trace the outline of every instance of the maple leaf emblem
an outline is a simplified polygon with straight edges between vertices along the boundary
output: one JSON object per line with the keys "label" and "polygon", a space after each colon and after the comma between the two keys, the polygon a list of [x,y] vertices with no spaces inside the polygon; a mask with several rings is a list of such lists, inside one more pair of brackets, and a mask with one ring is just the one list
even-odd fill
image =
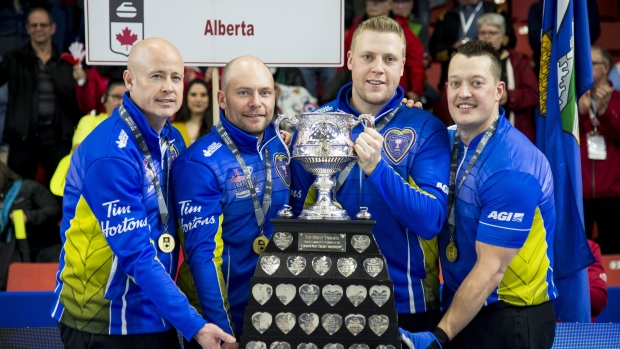
{"label": "maple leaf emblem", "polygon": [[137,39],[138,38],[137,34],[131,34],[132,32],[127,26],[126,28],[122,30],[122,34],[116,34],[116,38],[120,43],[121,45],[125,45],[127,51],[129,45],[133,45]]}

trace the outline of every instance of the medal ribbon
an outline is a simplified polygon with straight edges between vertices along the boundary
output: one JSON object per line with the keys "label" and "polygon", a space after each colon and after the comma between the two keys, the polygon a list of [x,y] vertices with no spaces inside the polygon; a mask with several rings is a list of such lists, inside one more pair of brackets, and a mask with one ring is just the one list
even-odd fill
{"label": "medal ribbon", "polygon": [[271,162],[267,146],[265,146],[266,169],[266,174],[265,185],[262,208],[259,202],[257,193],[251,178],[251,174],[246,164],[237,147],[223,126],[220,121],[216,126],[217,132],[233,154],[240,166],[244,174],[245,180],[250,192],[253,204],[257,224],[260,232],[259,236],[263,234],[265,217],[270,206],[272,197],[272,185]]}
{"label": "medal ribbon", "polygon": [[[459,133],[458,127],[453,141],[450,168],[450,176],[448,202],[448,213],[449,211],[448,223],[450,231],[450,240],[452,243],[455,230],[454,206],[456,198],[465,180],[491,137],[495,133],[499,119],[499,115],[484,133],[484,135],[477,146],[475,151],[459,183],[458,187],[455,192],[456,177],[457,175],[458,149]],[[466,154],[463,155],[465,158]]]}
{"label": "medal ribbon", "polygon": [[459,11],[460,20],[461,24],[461,27],[463,31],[463,37],[467,37],[467,33],[473,23],[473,21],[476,15],[481,8],[482,6],[483,0],[480,0],[474,11],[469,17],[467,21],[466,22],[462,11]]}
{"label": "medal ribbon", "polygon": [[[130,128],[134,137],[138,143],[140,149],[147,162],[147,166],[153,171],[154,177],[152,182],[155,188],[157,196],[159,209],[160,214],[164,228],[164,232],[167,232],[168,219],[169,215],[166,202],[160,185],[159,176],[158,176],[145,140],[138,127],[123,105],[119,107],[120,116]],[[169,158],[169,144],[167,139],[161,139],[164,143],[166,151],[165,161],[167,162]],[[168,182],[170,166],[166,166],[166,184]]]}

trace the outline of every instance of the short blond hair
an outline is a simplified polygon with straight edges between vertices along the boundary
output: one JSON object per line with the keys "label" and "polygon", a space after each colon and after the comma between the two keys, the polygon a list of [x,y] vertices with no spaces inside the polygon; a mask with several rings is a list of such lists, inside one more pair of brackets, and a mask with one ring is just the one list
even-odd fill
{"label": "short blond hair", "polygon": [[396,21],[386,16],[378,16],[366,20],[361,23],[355,30],[352,40],[350,51],[354,53],[358,38],[364,30],[369,30],[374,31],[382,33],[394,33],[398,35],[403,45],[402,51],[403,59],[406,55],[406,42],[403,29]]}

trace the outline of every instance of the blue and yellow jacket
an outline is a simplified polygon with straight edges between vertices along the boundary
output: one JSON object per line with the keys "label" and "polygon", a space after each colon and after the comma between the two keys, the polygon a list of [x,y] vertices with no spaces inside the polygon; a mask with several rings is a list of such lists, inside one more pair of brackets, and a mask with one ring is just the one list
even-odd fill
{"label": "blue and yellow jacket", "polygon": [[[454,263],[447,260],[445,250],[451,238],[447,223],[440,235],[439,242],[444,282],[442,302],[445,310],[450,305],[458,288],[472,269],[477,259],[475,247],[476,241],[496,246],[520,249],[508,267],[499,285],[486,300],[485,305],[501,300],[516,306],[537,305],[557,297],[557,291],[553,282],[553,238],[556,218],[554,205],[552,173],[546,157],[520,132],[511,125],[504,115],[504,110],[500,108],[499,122],[495,133],[489,140],[458,193],[455,203],[455,224],[454,240],[458,250],[458,258]],[[473,139],[467,147],[459,140],[458,164],[462,163],[456,177],[456,183],[459,183],[484,132]],[[457,129],[451,126],[450,135],[452,140]]]}
{"label": "blue and yellow jacket", "polygon": [[[51,311],[53,318],[68,326],[85,332],[98,334],[123,335],[163,332],[175,327],[187,338],[191,339],[205,322],[173,282],[178,259],[178,247],[171,253],[163,253],[158,246],[158,240],[164,231],[153,181],[155,175],[159,176],[164,196],[168,198],[167,174],[168,166],[185,148],[181,134],[167,122],[159,136],[150,126],[142,113],[125,93],[123,104],[136,123],[146,142],[157,172],[147,168],[145,159],[130,129],[120,116],[117,110],[88,136],[72,156],[65,188],[61,228],[62,248],[55,292],[58,298]],[[170,214],[168,232],[174,236],[174,214]],[[161,138],[169,140],[169,149],[161,149]]]}
{"label": "blue and yellow jacket", "polygon": [[[447,189],[450,156],[446,126],[433,115],[423,110],[402,106],[391,120],[380,132],[384,138],[382,158],[372,175],[366,177],[356,163],[346,180],[336,195],[336,200],[354,220],[362,205],[368,207],[373,219],[377,221],[373,233],[380,249],[386,259],[390,276],[394,284],[395,302],[398,313],[406,314],[423,312],[433,309],[439,309],[439,290],[437,244],[436,238],[445,220],[447,208]],[[303,206],[315,202],[315,190],[310,188],[315,178],[305,171],[301,165],[293,160],[291,168],[293,176],[291,199],[294,213],[298,214]],[[357,116],[361,114],[350,105],[352,85],[347,83],[339,92],[338,98],[317,110],[323,112],[344,112]],[[394,96],[381,110],[376,117],[376,124],[401,105],[404,92],[399,86]],[[363,126],[359,125],[352,130],[353,142],[363,130]]]}
{"label": "blue and yellow jacket", "polygon": [[184,240],[186,259],[181,268],[177,283],[208,322],[216,324],[226,332],[235,335],[242,334],[244,312],[250,292],[250,280],[253,276],[258,258],[252,247],[253,241],[260,234],[247,181],[251,181],[257,190],[258,200],[262,204],[265,190],[266,166],[266,148],[271,159],[272,201],[264,221],[264,235],[269,239],[274,229],[269,219],[277,218],[277,213],[289,200],[290,176],[286,149],[278,138],[274,127],[271,123],[264,132],[261,142],[255,136],[248,134],[231,124],[221,111],[220,119],[224,128],[233,140],[250,171],[252,178],[246,178],[238,162],[213,126],[212,132],[196,141],[173,165],[171,183],[174,196],[174,205],[179,223],[179,234]]}

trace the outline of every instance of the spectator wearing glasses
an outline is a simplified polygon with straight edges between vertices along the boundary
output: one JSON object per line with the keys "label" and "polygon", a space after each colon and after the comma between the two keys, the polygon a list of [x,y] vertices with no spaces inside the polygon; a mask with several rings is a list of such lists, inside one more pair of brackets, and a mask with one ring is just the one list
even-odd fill
{"label": "spectator wearing glasses", "polygon": [[31,41],[21,48],[7,53],[0,65],[0,84],[8,81],[9,96],[3,140],[9,144],[10,148],[8,159],[8,166],[24,178],[34,179],[37,167],[41,163],[45,171],[46,179],[50,179],[60,160],[70,152],[73,130],[81,115],[77,103],[72,73],[73,67],[60,58],[61,51],[51,41],[56,27],[51,15],[46,9],[38,7],[31,10],[28,16],[27,29]]}
{"label": "spectator wearing glasses", "polygon": [[[579,127],[581,155],[584,216],[586,235],[591,239],[595,221],[598,229],[598,241],[602,254],[613,254],[620,253],[620,236],[617,231],[617,224],[615,217],[620,210],[620,92],[613,90],[607,77],[612,63],[610,53],[598,46],[592,46],[591,51],[593,74],[593,87],[579,99]],[[606,151],[595,151],[602,148]]]}
{"label": "spectator wearing glasses", "polygon": [[506,84],[506,90],[498,104],[505,109],[505,116],[509,119],[510,123],[535,143],[535,133],[534,110],[538,102],[538,81],[531,65],[528,57],[511,49],[507,49],[503,44],[503,38],[506,32],[506,22],[502,15],[495,13],[488,13],[481,16],[477,22],[478,31],[477,39],[491,43],[500,56],[502,70],[500,80]]}
{"label": "spectator wearing glasses", "polygon": [[71,153],[63,158],[60,162],[51,180],[50,187],[52,193],[58,196],[63,196],[66,175],[68,173],[71,155],[79,145],[97,126],[111,115],[115,109],[121,105],[123,96],[127,89],[123,80],[111,80],[108,85],[104,94],[100,99],[101,103],[105,106],[105,112],[95,115],[86,115],[81,118],[75,131],[72,142],[72,148]]}

